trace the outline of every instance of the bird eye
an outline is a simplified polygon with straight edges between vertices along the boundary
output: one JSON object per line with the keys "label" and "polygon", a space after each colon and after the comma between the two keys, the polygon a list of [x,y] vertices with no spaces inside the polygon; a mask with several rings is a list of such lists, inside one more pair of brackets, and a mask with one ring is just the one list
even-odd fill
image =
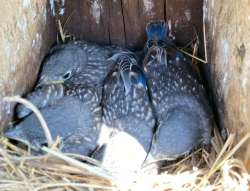
{"label": "bird eye", "polygon": [[63,76],[63,79],[66,80],[70,78],[71,76],[71,71],[66,72]]}

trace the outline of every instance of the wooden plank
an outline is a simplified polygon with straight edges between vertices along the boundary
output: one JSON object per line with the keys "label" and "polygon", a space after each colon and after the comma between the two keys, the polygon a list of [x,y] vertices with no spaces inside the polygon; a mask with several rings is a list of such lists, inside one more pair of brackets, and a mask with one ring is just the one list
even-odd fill
{"label": "wooden plank", "polygon": [[178,44],[183,45],[190,41],[194,35],[193,24],[196,28],[200,38],[200,42],[202,42],[202,8],[203,0],[123,0],[72,0],[70,1],[66,1],[65,15],[61,17],[65,23],[66,18],[70,17],[66,25],[66,29],[77,37],[77,39],[84,39],[104,44],[114,44],[131,48],[141,48],[145,41],[145,27],[147,22],[155,20],[172,20],[173,30],[175,32]]}
{"label": "wooden plank", "polygon": [[56,36],[54,20],[51,16],[51,10],[47,2],[48,1],[26,1],[25,3],[19,0],[13,0],[11,1],[7,1],[0,6],[0,58],[1,62],[0,67],[0,131],[7,126],[13,115],[14,103],[3,102],[2,97],[16,95],[23,95],[31,89],[36,81],[42,59],[55,39]]}
{"label": "wooden plank", "polygon": [[175,34],[177,41],[178,45],[184,45],[186,44],[195,36],[194,27],[199,35],[200,42],[202,43],[202,38],[203,40],[202,33],[202,19],[203,11],[202,9],[203,5],[203,1],[201,0],[166,0],[165,5],[166,10],[165,11],[166,17],[166,21],[171,20],[172,24],[172,29]]}
{"label": "wooden plank", "polygon": [[77,0],[72,0],[70,1],[66,1],[65,10],[65,14],[61,16],[58,15],[61,21],[64,26],[65,31],[73,35],[78,39],[83,39],[103,44],[109,44],[109,28],[108,24],[109,20],[109,14],[107,5],[108,5],[107,1],[101,0],[85,0],[81,1]]}
{"label": "wooden plank", "polygon": [[131,48],[140,48],[144,45],[146,37],[145,34],[145,27],[147,23],[147,22],[155,20],[163,20],[164,18],[164,1],[140,0],[123,0],[122,3],[124,18],[125,29],[126,41],[126,45]]}
{"label": "wooden plank", "polygon": [[64,14],[62,15],[57,14],[56,16],[60,19],[64,31],[71,35],[72,35],[77,39],[78,39],[82,38],[81,33],[81,14],[80,1],[76,0],[72,0],[70,1],[65,1]]}
{"label": "wooden plank", "polygon": [[103,44],[109,44],[109,28],[108,24],[109,18],[107,5],[106,1],[102,0],[83,0],[85,1],[80,1],[80,4],[79,9],[81,9],[81,23],[78,24],[81,26],[81,34],[82,38],[87,40],[92,41]]}
{"label": "wooden plank", "polygon": [[122,6],[122,0],[107,0],[108,4],[109,18],[109,33],[110,43],[115,45],[124,46],[126,45],[126,40],[124,22],[124,18]]}

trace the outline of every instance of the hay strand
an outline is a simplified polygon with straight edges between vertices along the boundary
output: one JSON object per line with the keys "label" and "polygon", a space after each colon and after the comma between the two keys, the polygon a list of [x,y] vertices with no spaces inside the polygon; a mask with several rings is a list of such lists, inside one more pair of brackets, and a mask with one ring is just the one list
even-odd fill
{"label": "hay strand", "polygon": [[[20,190],[20,186],[24,190],[35,190],[39,191],[44,190],[81,190],[85,188],[104,190],[128,190],[125,184],[117,186],[115,183],[116,179],[105,170],[100,167],[94,167],[90,164],[81,162],[65,154],[53,150],[49,148],[43,147],[43,150],[49,154],[42,156],[23,156],[24,151],[20,152],[21,150],[11,151],[6,148],[7,139],[0,139],[0,190],[5,190],[13,191]],[[212,149],[208,154],[202,149],[200,149],[176,163],[166,167],[161,174],[140,174],[133,182],[130,186],[130,190],[148,190],[152,191],[165,190],[230,190],[232,187],[235,190],[247,190],[250,179],[242,161],[233,158],[233,154],[249,139],[250,135],[248,134],[236,145],[232,148],[232,144],[235,140],[235,135],[229,135],[228,141],[224,144],[219,153]],[[212,168],[205,160],[205,157],[212,164]],[[215,158],[210,155],[214,153]],[[129,177],[122,177],[125,179]]]}
{"label": "hay strand", "polygon": [[114,177],[106,171],[105,170],[101,168],[88,165],[82,162],[80,162],[63,154],[50,149],[46,147],[42,147],[41,149],[46,152],[65,161],[69,163],[69,164],[84,170],[87,170],[95,175],[96,175],[109,180],[114,181]]}

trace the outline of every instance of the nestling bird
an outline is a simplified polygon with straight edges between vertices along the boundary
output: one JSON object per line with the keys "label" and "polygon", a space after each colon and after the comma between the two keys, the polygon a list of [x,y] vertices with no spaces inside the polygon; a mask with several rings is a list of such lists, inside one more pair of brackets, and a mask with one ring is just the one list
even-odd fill
{"label": "nestling bird", "polygon": [[[72,153],[82,154],[87,156],[92,153],[96,146],[99,132],[93,121],[93,115],[88,104],[86,104],[72,96],[66,96],[55,104],[49,107],[42,108],[41,111],[46,121],[51,133],[53,140],[60,136],[62,140],[61,149],[63,152]],[[35,115],[31,114],[18,124],[16,124],[13,128],[9,129],[5,132],[5,136],[11,139],[16,140],[20,142],[25,144],[35,151],[39,151],[40,147],[48,144],[46,138],[42,129],[40,123]]]}
{"label": "nestling bird", "polygon": [[146,43],[147,49],[143,67],[148,81],[148,86],[158,123],[158,127],[155,136],[150,153],[155,160],[168,159],[174,159],[180,156],[188,153],[199,146],[209,144],[212,125],[212,115],[210,106],[209,106],[205,90],[195,74],[192,70],[191,63],[176,47],[173,43],[165,40],[162,36],[162,34],[169,34],[161,31],[168,31],[165,24],[161,22],[154,22],[148,24],[146,29],[149,41],[151,40],[151,36],[154,35],[153,43]]}
{"label": "nestling bird", "polygon": [[68,82],[75,84],[81,83],[82,84],[86,84],[97,85],[103,82],[103,78],[104,79],[111,68],[113,63],[113,60],[108,59],[121,50],[121,48],[113,46],[102,46],[97,44],[91,43],[84,41],[75,41],[65,44],[56,46],[51,50],[45,60],[45,63],[41,72],[40,76],[40,80],[38,81],[38,85],[63,81],[68,80]]}
{"label": "nestling bird", "polygon": [[[103,81],[114,61],[109,59],[118,48],[110,47],[103,47],[85,42],[74,42],[67,44],[58,46],[52,49],[44,62],[38,82],[38,86],[26,98],[42,110],[53,136],[60,136],[65,141],[62,150],[68,152],[75,151],[80,154],[89,154],[84,151],[89,151],[96,146],[100,128],[101,116],[101,106],[100,108]],[[32,144],[36,140],[40,145],[44,143],[44,137],[42,133],[38,128],[39,124],[34,122],[36,117],[32,113],[12,129],[10,129],[6,135],[13,139],[15,139]],[[17,107],[18,116],[23,117],[29,115],[30,111],[22,106]],[[25,133],[18,134],[21,131],[25,131]],[[26,135],[21,137],[17,135]],[[80,144],[82,145],[80,149]]]}
{"label": "nestling bird", "polygon": [[[122,174],[131,173],[135,171],[140,170],[141,166],[146,158],[150,147],[153,134],[153,130],[155,122],[148,96],[146,83],[144,75],[137,62],[136,56],[130,52],[120,52],[113,56],[116,63],[107,78],[104,85],[102,105],[103,107],[103,120],[102,131],[109,130],[108,141],[103,146],[104,148],[97,152],[95,158],[102,160],[102,166],[108,169],[114,173]],[[118,152],[118,148],[120,148],[120,152]]]}
{"label": "nestling bird", "polygon": [[[114,62],[111,58],[114,53],[119,52],[121,48],[109,46],[102,46],[95,44],[83,41],[77,41],[73,42],[70,42],[66,44],[58,45],[51,49],[48,54],[45,58],[42,66],[37,84],[34,91],[25,97],[29,100],[39,108],[45,107],[47,105],[52,105],[59,99],[65,95],[77,95],[78,88],[77,85],[81,83],[81,89],[83,86],[90,87],[96,87],[100,95],[102,90],[103,81],[106,76],[111,68]],[[21,105],[18,105],[17,110],[17,115],[20,119],[26,116],[32,112],[27,108]]]}

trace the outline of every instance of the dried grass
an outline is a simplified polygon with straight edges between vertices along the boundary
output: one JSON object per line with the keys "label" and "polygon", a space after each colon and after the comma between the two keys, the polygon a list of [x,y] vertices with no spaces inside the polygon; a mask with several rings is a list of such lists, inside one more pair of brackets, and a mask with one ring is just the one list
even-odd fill
{"label": "dried grass", "polygon": [[[68,154],[59,152],[56,148],[58,141],[57,139],[50,148],[44,147],[41,149],[46,153],[41,156],[32,156],[30,152],[22,149],[11,143],[4,137],[0,137],[0,190],[9,191],[23,190],[28,191],[53,190],[58,191],[65,190],[69,191],[86,190],[87,188],[90,190],[137,190],[135,191],[150,190],[154,191],[163,190],[249,190],[250,176],[244,166],[243,162],[233,157],[235,153],[250,137],[250,133],[246,135],[235,145],[235,136],[232,134],[229,135],[227,140],[224,144],[219,133],[215,128],[211,148],[209,152],[204,149],[200,149],[173,164],[168,165],[161,169],[162,173],[158,175],[154,174],[142,173],[135,175],[131,181],[131,177],[117,177],[106,170],[101,168],[98,162],[87,157],[74,154]],[[5,99],[5,101],[17,101],[21,98],[14,97]],[[29,105],[31,109],[34,109],[32,105]],[[88,162],[80,162],[81,159]]]}
{"label": "dried grass", "polygon": [[213,147],[209,153],[203,149],[198,150],[192,154],[186,157],[174,164],[164,167],[163,172],[159,175],[139,174],[131,184],[122,183],[117,184],[116,180],[119,178],[114,176],[101,167],[92,165],[88,163],[76,160],[83,157],[77,155],[71,156],[49,148],[43,147],[43,149],[47,154],[40,156],[33,156],[28,152],[17,147],[8,142],[7,138],[1,137],[0,142],[0,190],[59,190],[82,190],[82,188],[95,188],[101,190],[249,190],[250,176],[241,161],[232,156],[239,148],[250,136],[248,133],[236,146],[232,146],[235,137],[231,134],[224,145],[218,145],[219,140],[214,140],[216,136],[212,139],[220,149]]}

